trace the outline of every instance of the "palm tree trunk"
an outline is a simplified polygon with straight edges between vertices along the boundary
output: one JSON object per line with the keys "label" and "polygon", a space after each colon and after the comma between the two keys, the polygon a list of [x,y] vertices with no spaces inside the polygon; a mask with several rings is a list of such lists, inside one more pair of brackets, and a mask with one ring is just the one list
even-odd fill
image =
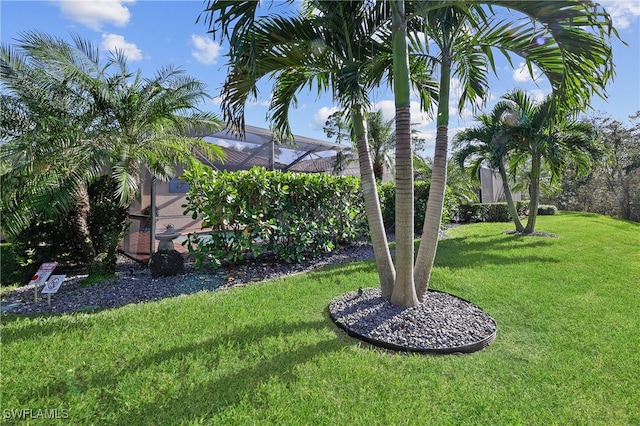
{"label": "palm tree trunk", "polygon": [[415,290],[413,275],[414,249],[414,208],[413,159],[411,141],[410,114],[410,94],[408,56],[408,49],[406,39],[406,20],[403,0],[391,2],[393,13],[393,62],[396,115],[396,231],[396,281],[391,298],[391,303],[401,306],[414,306],[419,303]]}
{"label": "palm tree trunk", "polygon": [[384,164],[381,162],[375,162],[373,165],[373,169],[374,175],[376,179],[382,181],[384,174]]}
{"label": "palm tree trunk", "polygon": [[447,126],[438,126],[437,131],[431,182],[422,235],[415,265],[414,278],[416,285],[416,292],[420,301],[424,301],[427,294],[431,272],[434,264],[442,218],[442,213],[446,183],[448,132]]}
{"label": "palm tree trunk", "polygon": [[396,209],[395,213],[396,233],[396,263],[397,273],[396,282],[391,300],[393,304],[403,306],[416,306],[419,302],[415,291],[413,266],[414,260],[414,189],[412,159],[412,151],[410,135],[410,117],[409,106],[396,108]]}
{"label": "palm tree trunk", "polygon": [[389,248],[383,221],[369,149],[368,139],[363,108],[352,109],[351,117],[356,138],[361,179],[361,187],[365,203],[365,207],[377,268],[382,296],[387,300],[391,298],[395,282],[395,271]]}
{"label": "palm tree trunk", "polygon": [[90,206],[89,195],[86,187],[83,185],[78,188],[78,192],[74,207],[72,220],[81,249],[83,257],[82,261],[87,267],[91,276],[92,266],[96,260],[96,254],[95,250],[89,229],[88,223],[88,219],[91,207]]}
{"label": "palm tree trunk", "polygon": [[502,160],[498,166],[499,173],[502,179],[503,189],[507,203],[509,211],[513,219],[517,232],[524,233],[525,229],[520,219],[511,193],[503,163],[502,164]]}
{"label": "palm tree trunk", "polygon": [[540,178],[541,160],[540,155],[534,152],[532,155],[531,178],[530,193],[529,214],[525,231],[525,233],[533,233],[535,229],[539,200],[540,186],[539,182]]}
{"label": "palm tree trunk", "polygon": [[433,268],[436,253],[444,203],[444,197],[446,188],[447,168],[449,107],[451,63],[447,56],[443,55],[441,71],[438,107],[437,130],[431,181],[421,240],[415,264],[414,277],[417,295],[420,301],[424,301],[427,294],[431,272]]}
{"label": "palm tree trunk", "polygon": [[104,257],[102,261],[102,273],[108,276],[115,275],[117,262],[118,246],[124,235],[128,227],[127,220],[128,216],[128,212],[130,205],[122,206],[114,205],[113,216],[114,220],[109,224],[112,226],[105,230],[108,236],[106,245],[104,249]]}

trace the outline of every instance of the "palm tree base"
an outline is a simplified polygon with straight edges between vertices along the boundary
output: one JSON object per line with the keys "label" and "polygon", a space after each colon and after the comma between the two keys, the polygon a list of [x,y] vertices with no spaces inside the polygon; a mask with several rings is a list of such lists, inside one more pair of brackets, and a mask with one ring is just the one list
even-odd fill
{"label": "palm tree base", "polygon": [[[424,302],[414,307],[402,307],[394,305],[382,298],[378,288],[368,288],[344,294],[333,300],[329,305],[331,319],[350,336],[376,346],[396,351],[441,354],[471,353],[485,348],[496,338],[497,328],[495,320],[471,302],[443,292],[429,290]],[[456,310],[458,315],[451,315],[452,308]]]}
{"label": "palm tree base", "polygon": [[557,235],[552,233],[549,233],[538,231],[527,232],[526,230],[524,231],[508,230],[510,231],[505,231],[503,232],[504,234],[520,236],[527,236],[548,237],[554,238],[558,236]]}

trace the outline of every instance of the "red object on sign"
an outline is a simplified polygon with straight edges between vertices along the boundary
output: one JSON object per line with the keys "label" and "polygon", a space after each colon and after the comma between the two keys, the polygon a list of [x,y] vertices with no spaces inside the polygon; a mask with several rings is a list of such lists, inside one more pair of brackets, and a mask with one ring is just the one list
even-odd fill
{"label": "red object on sign", "polygon": [[34,276],[32,278],[29,284],[38,286],[44,284],[53,271],[57,267],[57,262],[46,262],[41,265]]}

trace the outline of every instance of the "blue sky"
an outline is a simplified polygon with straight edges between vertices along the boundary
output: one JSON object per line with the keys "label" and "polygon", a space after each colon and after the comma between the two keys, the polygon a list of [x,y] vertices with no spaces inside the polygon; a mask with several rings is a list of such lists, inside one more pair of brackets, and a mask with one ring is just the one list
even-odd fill
{"label": "blue sky", "polygon": [[[70,34],[78,34],[96,44],[106,58],[108,50],[118,47],[126,52],[132,69],[140,68],[144,76],[150,76],[161,67],[170,64],[181,67],[190,75],[207,83],[212,99],[201,108],[217,112],[219,91],[226,74],[226,46],[217,44],[207,32],[207,27],[202,23],[194,23],[205,7],[202,1],[89,0],[83,1],[13,1],[1,0],[0,5],[1,41],[10,45],[20,32],[36,29],[71,40]],[[607,88],[609,99],[605,101],[595,97],[591,104],[593,109],[623,121],[640,108],[640,0],[625,1],[620,0],[601,2],[613,18],[622,38],[628,45],[613,41],[617,77]],[[327,116],[336,108],[329,96],[318,98],[314,92],[300,93],[298,108],[292,111],[290,121],[294,133],[327,140],[321,128]],[[504,62],[499,65],[499,75],[491,80],[491,92],[493,100],[488,103],[487,109],[503,94],[517,86],[535,97],[542,97],[551,90],[544,77],[532,82],[527,72],[512,69]],[[269,127],[265,118],[270,95],[270,84],[265,80],[258,100],[247,107],[246,123],[256,126]],[[415,101],[411,119],[428,143],[424,155],[431,155],[435,136],[435,125],[431,118],[420,112]],[[393,96],[388,90],[382,90],[373,96],[376,109],[382,109],[387,118],[393,118]],[[460,129],[473,124],[473,113],[467,109],[461,117],[451,114],[450,136]],[[455,95],[451,106],[458,104]],[[521,65],[516,58],[513,65]],[[456,94],[454,81],[452,94]]]}

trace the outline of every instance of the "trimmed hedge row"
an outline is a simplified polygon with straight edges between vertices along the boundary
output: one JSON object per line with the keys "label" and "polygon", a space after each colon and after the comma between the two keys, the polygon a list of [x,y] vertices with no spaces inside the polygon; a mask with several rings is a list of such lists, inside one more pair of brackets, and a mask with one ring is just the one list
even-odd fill
{"label": "trimmed hedge row", "polygon": [[[495,203],[484,203],[464,204],[459,206],[458,215],[458,220],[464,223],[487,222],[507,222],[513,220],[510,213],[506,202],[499,202]],[[529,202],[519,201],[516,204],[516,209],[519,216],[523,216],[526,214]]]}
{"label": "trimmed hedge row", "polygon": [[[384,182],[378,188],[382,213],[384,223],[387,230],[391,230],[395,225],[395,182]],[[423,181],[414,181],[414,225],[416,233],[420,233],[423,228],[430,187],[430,183]],[[454,195],[450,192],[449,188],[446,189],[442,218],[442,224],[450,222],[456,213],[457,209],[457,201]]]}
{"label": "trimmed hedge row", "polygon": [[250,254],[256,256],[265,252],[272,252],[287,262],[298,261],[331,250],[338,245],[352,241],[366,232],[366,224],[363,199],[359,191],[359,178],[351,177],[271,171],[256,167],[246,171],[231,172],[225,171],[214,171],[206,167],[197,167],[185,173],[182,178],[190,185],[184,212],[195,218],[202,218],[202,228],[212,228],[206,239],[195,233],[188,234],[186,243],[190,252],[195,258],[198,265],[211,264],[216,267],[224,260],[234,263],[243,259]]}
{"label": "trimmed hedge row", "polygon": [[558,211],[557,207],[553,205],[539,205],[538,208],[538,215],[555,215]]}
{"label": "trimmed hedge row", "polygon": [[[495,203],[485,203],[463,204],[458,207],[458,221],[464,223],[487,222],[508,222],[513,220],[510,213],[506,202],[499,202]],[[538,215],[553,215],[557,213],[557,208],[552,205],[540,205],[538,208]],[[524,216],[528,214],[529,201],[516,201],[516,209],[519,216]]]}

